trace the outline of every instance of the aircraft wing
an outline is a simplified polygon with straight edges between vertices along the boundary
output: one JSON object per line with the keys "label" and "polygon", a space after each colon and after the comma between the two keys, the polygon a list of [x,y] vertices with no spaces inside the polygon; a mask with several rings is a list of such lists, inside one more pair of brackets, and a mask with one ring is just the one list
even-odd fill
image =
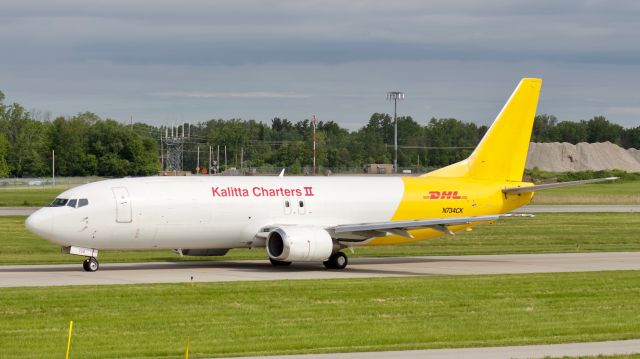
{"label": "aircraft wing", "polygon": [[563,182],[544,184],[537,185],[525,187],[517,187],[505,188],[501,191],[506,194],[528,193],[548,189],[572,186],[593,183],[608,181],[619,179],[619,177],[608,177],[606,178],[600,178],[594,179]]}
{"label": "aircraft wing", "polygon": [[326,228],[334,237],[341,238],[346,238],[354,240],[363,240],[367,238],[379,236],[385,236],[388,234],[394,234],[410,238],[414,237],[407,231],[411,230],[431,228],[450,235],[455,234],[447,227],[449,226],[469,224],[473,222],[494,221],[506,217],[532,217],[532,215],[526,214],[502,214],[498,215],[474,216],[450,218],[441,218],[414,220],[379,222],[339,225]]}

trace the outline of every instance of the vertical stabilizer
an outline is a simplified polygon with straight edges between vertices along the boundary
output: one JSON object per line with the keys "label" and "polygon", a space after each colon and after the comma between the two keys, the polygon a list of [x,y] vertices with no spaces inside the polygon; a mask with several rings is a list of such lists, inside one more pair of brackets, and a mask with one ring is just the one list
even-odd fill
{"label": "vertical stabilizer", "polygon": [[535,117],[542,80],[535,78],[523,78],[502,109],[485,135],[471,155],[465,160],[424,175],[431,177],[470,177],[482,180],[511,181],[518,182],[522,180],[534,118]]}

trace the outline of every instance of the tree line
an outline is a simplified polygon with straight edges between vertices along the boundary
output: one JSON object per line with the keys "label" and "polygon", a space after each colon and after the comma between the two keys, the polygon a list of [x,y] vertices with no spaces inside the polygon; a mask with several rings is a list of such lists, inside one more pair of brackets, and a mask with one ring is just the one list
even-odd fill
{"label": "tree line", "polygon": [[558,119],[552,115],[543,114],[536,116],[532,133],[532,142],[568,142],[574,144],[581,142],[587,142],[591,143],[608,141],[616,144],[624,148],[633,148],[640,149],[640,126],[633,128],[625,128],[617,124],[609,122],[604,116],[596,116],[588,120],[582,120],[578,122],[564,121],[558,122]]}
{"label": "tree line", "polygon": [[[38,120],[18,103],[4,104],[4,94],[0,93],[0,177],[51,176],[52,151],[55,151],[56,174],[62,176],[139,176],[155,174],[161,169],[164,145],[160,139],[170,133],[170,129],[141,123],[126,125],[110,119],[102,119],[93,113],[85,112],[69,117],[58,117],[51,121]],[[184,169],[193,171],[197,165],[198,146],[200,150],[200,167],[208,167],[209,146],[214,146],[216,159],[218,147],[226,149],[227,167],[245,168],[266,167],[280,168],[287,167],[295,174],[312,165],[313,137],[313,124],[307,119],[295,122],[274,117],[269,124],[252,120],[233,119],[229,120],[215,119],[171,131],[185,131]],[[488,128],[450,118],[432,119],[422,126],[410,116],[398,117],[398,167],[408,167],[420,170],[443,166],[466,158],[485,133]],[[359,168],[368,163],[392,163],[394,156],[394,119],[388,114],[374,113],[364,127],[354,131],[347,130],[334,121],[319,121],[316,127],[317,167],[334,169]],[[561,121],[551,115],[537,115],[534,123],[532,142],[596,142],[609,141],[625,147],[640,148],[640,127],[626,128],[610,122],[601,116],[578,122]],[[221,170],[225,169],[222,157]]]}
{"label": "tree line", "polygon": [[110,119],[103,120],[93,113],[87,112],[78,114],[72,117],[59,117],[52,121],[38,121],[18,103],[4,104],[4,94],[0,91],[0,177],[11,176],[19,177],[28,176],[50,176],[52,171],[53,150],[55,152],[56,174],[63,176],[84,176],[93,175],[106,176],[147,175],[155,173],[159,170],[157,141],[152,137],[141,135],[136,131]]}

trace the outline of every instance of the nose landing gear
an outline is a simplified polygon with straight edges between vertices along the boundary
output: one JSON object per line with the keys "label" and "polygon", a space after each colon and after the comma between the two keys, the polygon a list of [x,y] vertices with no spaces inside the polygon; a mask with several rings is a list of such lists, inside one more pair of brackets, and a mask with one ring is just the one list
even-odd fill
{"label": "nose landing gear", "polygon": [[62,252],[64,253],[81,256],[85,256],[86,258],[83,263],[83,269],[88,272],[96,272],[99,268],[99,264],[96,258],[98,255],[98,249],[89,248],[74,246],[62,246]]}
{"label": "nose landing gear", "polygon": [[98,270],[99,268],[99,263],[96,258],[92,257],[86,259],[83,263],[83,267],[85,271],[90,272],[94,272]]}

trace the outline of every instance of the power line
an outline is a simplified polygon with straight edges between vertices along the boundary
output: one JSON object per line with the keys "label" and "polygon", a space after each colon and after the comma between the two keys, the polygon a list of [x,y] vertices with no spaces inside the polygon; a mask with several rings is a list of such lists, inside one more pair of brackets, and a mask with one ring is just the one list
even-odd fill
{"label": "power line", "polygon": [[[404,145],[406,146],[398,146],[399,148],[410,149],[473,149],[476,147],[456,146],[410,146]],[[386,147],[394,147],[394,145],[385,144]]]}

